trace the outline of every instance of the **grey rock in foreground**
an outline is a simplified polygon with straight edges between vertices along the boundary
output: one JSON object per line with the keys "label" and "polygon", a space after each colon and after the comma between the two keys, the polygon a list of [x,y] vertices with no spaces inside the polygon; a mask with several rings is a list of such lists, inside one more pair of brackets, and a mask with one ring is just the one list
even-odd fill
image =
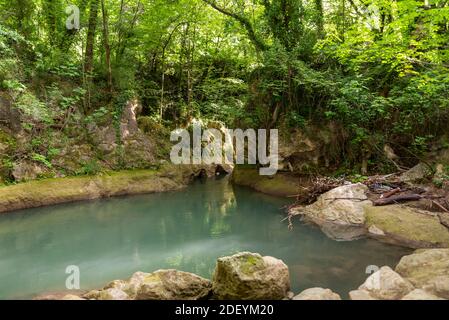
{"label": "grey rock in foreground", "polygon": [[404,279],[397,273],[387,266],[385,266],[368,277],[366,281],[357,290],[349,292],[352,300],[369,300],[373,299],[390,300],[398,300],[413,290],[414,288],[410,282]]}
{"label": "grey rock in foreground", "polygon": [[215,299],[262,300],[271,299],[275,300],[287,297],[290,287],[289,271],[287,266],[281,260],[267,256],[263,257],[255,253],[243,252],[227,257],[218,258],[213,280],[213,291]]}

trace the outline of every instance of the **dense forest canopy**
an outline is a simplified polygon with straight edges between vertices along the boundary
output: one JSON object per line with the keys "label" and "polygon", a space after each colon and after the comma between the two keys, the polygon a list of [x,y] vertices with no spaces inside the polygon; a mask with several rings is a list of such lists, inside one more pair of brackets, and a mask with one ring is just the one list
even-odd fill
{"label": "dense forest canopy", "polygon": [[[449,1],[442,0],[171,0],[0,0],[0,88],[2,96],[8,97],[27,119],[25,130],[42,132],[95,121],[115,120],[119,115],[123,105],[130,97],[138,97],[143,106],[142,115],[152,126],[178,127],[187,125],[193,117],[223,122],[230,127],[279,128],[286,132],[294,128],[328,127],[338,128],[339,135],[332,137],[341,148],[335,158],[336,164],[351,165],[362,160],[392,164],[385,160],[384,147],[391,146],[406,161],[416,161],[433,143],[444,136],[449,118]],[[67,28],[77,11],[71,5],[79,9],[80,27]],[[52,152],[50,147],[41,149],[37,154],[43,162]],[[371,165],[373,170],[384,170],[381,166]]]}

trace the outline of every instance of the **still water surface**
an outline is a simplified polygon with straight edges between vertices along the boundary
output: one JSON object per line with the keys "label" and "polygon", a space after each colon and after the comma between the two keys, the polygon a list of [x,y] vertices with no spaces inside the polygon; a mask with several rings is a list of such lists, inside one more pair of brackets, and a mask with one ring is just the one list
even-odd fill
{"label": "still water surface", "polygon": [[195,273],[208,278],[212,275],[217,257],[241,251],[257,252],[282,259],[289,267],[293,291],[297,293],[306,288],[318,286],[332,289],[346,298],[348,291],[358,287],[367,277],[366,268],[371,265],[381,266],[386,265],[393,266],[410,250],[383,244],[373,240],[361,240],[349,242],[339,242],[329,239],[316,228],[296,221],[292,231],[288,230],[281,207],[286,204],[286,200],[257,193],[249,189],[230,185],[226,179],[197,182],[183,191],[106,199],[25,210],[0,216],[0,299],[29,298],[41,293],[65,290],[66,266],[77,265],[80,269],[81,290],[100,287],[110,280],[127,278],[137,270],[149,272],[163,268],[174,268]]}

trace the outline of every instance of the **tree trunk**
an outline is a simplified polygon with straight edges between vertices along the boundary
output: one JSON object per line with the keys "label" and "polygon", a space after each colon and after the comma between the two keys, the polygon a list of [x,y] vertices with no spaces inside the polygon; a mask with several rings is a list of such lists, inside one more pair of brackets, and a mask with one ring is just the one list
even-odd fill
{"label": "tree trunk", "polygon": [[105,50],[106,63],[107,73],[107,78],[108,90],[111,94],[113,89],[112,85],[112,71],[111,66],[109,38],[108,21],[108,17],[107,10],[105,6],[105,0],[101,0],[102,9],[103,23],[103,34]]}
{"label": "tree trunk", "polygon": [[89,75],[93,69],[94,47],[96,27],[97,23],[98,11],[99,0],[91,0],[88,27],[86,46],[85,59],[84,69],[85,73]]}
{"label": "tree trunk", "polygon": [[317,35],[319,39],[323,38],[324,34],[324,26],[323,7],[323,0],[315,0],[316,17]]}

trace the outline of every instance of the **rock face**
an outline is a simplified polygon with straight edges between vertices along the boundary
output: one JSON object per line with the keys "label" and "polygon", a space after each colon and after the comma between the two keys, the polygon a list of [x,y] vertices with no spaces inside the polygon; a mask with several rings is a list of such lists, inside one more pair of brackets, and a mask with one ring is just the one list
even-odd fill
{"label": "rock face", "polygon": [[373,299],[392,300],[402,299],[401,298],[413,290],[414,288],[410,282],[404,279],[389,267],[385,266],[368,277],[364,284],[362,284],[357,290],[349,292],[352,300],[358,299],[367,300]]}
{"label": "rock face", "polygon": [[36,179],[39,175],[43,174],[46,170],[41,166],[31,161],[30,161],[25,160],[18,163],[15,163],[12,170],[12,175],[16,181],[20,182],[32,180]]}
{"label": "rock face", "polygon": [[302,214],[308,220],[310,220],[319,225],[323,232],[332,238],[340,240],[350,240],[358,238],[366,234],[365,221],[365,208],[372,206],[371,201],[368,200],[365,194],[368,189],[365,185],[360,183],[356,184],[345,185],[331,190],[321,195],[316,202],[308,206],[301,208],[294,208],[290,213],[297,214]]}
{"label": "rock face", "polygon": [[292,300],[341,300],[341,297],[337,294],[333,292],[329,289],[325,289],[317,287],[318,288],[310,288],[303,291],[299,294],[295,296],[294,296]]}
{"label": "rock face", "polygon": [[412,283],[417,288],[422,289],[429,293],[445,299],[449,299],[449,249],[429,249],[425,250],[417,250],[413,254],[403,257],[396,267],[396,271],[406,279]]}
{"label": "rock face", "polygon": [[276,196],[289,196],[297,194],[302,190],[299,187],[300,183],[299,179],[291,175],[283,173],[278,173],[273,176],[261,176],[257,168],[252,168],[236,166],[232,174],[232,181],[234,184],[246,186],[256,190],[257,191]]}
{"label": "rock face", "polygon": [[263,257],[255,253],[243,252],[227,257],[218,258],[213,280],[213,292],[216,299],[260,300],[271,299],[282,299],[286,297],[290,287],[289,272],[287,267],[281,260],[267,256]]}
{"label": "rock face", "polygon": [[281,134],[279,141],[279,162],[280,170],[284,170],[293,171],[297,173],[310,173],[310,171],[330,166],[330,161],[327,156],[337,150],[338,146],[333,141],[335,136],[341,131],[337,126],[332,125],[325,127],[308,127],[308,129],[296,129],[292,130],[286,134]]}
{"label": "rock face", "polygon": [[424,210],[397,205],[391,205],[387,206],[379,206],[377,207],[369,206],[365,208],[366,214],[366,225],[372,237],[390,243],[402,245],[413,248],[445,247],[449,247],[449,230],[441,224],[438,215]]}

